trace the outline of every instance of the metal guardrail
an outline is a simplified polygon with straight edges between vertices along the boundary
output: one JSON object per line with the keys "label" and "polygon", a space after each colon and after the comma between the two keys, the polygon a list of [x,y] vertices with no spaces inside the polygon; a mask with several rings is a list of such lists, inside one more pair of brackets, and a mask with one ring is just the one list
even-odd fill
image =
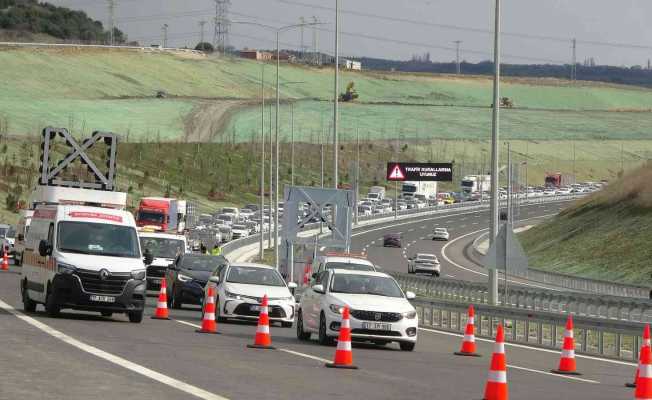
{"label": "metal guardrail", "polygon": [[[498,323],[502,323],[505,329],[505,335],[507,342],[526,344],[530,346],[552,349],[561,349],[563,342],[563,334],[567,315],[558,313],[542,312],[532,313],[531,311],[497,306],[481,304],[474,305],[476,336],[493,339]],[[586,317],[574,314],[574,325],[575,349],[577,353],[607,358],[617,359],[635,362],[642,342],[640,335],[644,329],[642,323]],[[418,298],[412,302],[418,311],[420,327],[464,334],[467,318],[467,305],[449,301]]]}
{"label": "metal guardrail", "polygon": [[131,50],[135,50],[151,52],[163,52],[186,53],[204,56],[207,54],[198,50],[183,48],[176,48],[152,46],[118,46],[90,44],[60,43],[45,43],[23,42],[0,42],[0,47],[39,47],[62,48],[85,48],[108,49]]}
{"label": "metal guardrail", "polygon": [[[566,313],[572,313],[581,316],[599,319],[635,322],[652,322],[652,302],[643,299],[604,295],[598,296],[594,294],[574,292],[565,292],[519,286],[510,288],[508,292],[507,306],[502,308],[527,310],[531,312]],[[487,304],[489,299],[488,284],[448,279],[426,277],[397,272],[389,272],[397,281],[403,289],[412,291],[423,297],[459,303]],[[504,288],[499,287],[499,298],[503,300]]]}
{"label": "metal guardrail", "polygon": [[[587,278],[547,271],[529,267],[527,273],[528,274],[518,275],[519,278],[539,283],[580,292],[594,293],[604,295],[649,299],[652,292],[652,287],[640,285],[632,285],[595,279]],[[479,236],[474,241],[472,246],[474,253],[478,256],[482,257],[486,255],[479,250],[479,244],[487,235],[486,233]]]}

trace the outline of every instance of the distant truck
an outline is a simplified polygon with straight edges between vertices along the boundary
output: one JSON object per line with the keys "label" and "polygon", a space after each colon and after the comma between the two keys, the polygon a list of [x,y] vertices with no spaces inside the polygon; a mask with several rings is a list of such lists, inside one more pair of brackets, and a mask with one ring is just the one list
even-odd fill
{"label": "distant truck", "polygon": [[491,175],[468,175],[463,178],[461,182],[461,192],[466,195],[470,195],[471,193],[480,192],[491,191]]}
{"label": "distant truck", "polygon": [[401,189],[401,196],[405,199],[415,199],[422,196],[416,196],[418,195],[422,195],[428,200],[432,199],[436,199],[437,193],[437,182],[425,182],[407,181],[403,183]]}
{"label": "distant truck", "polygon": [[385,197],[386,193],[386,191],[385,187],[381,186],[372,186],[369,190],[367,197],[377,202],[378,202],[382,201]]}
{"label": "distant truck", "polygon": [[571,185],[575,183],[575,176],[568,174],[563,174],[558,172],[556,173],[546,173],[545,180],[545,187],[553,187],[557,188],[564,187]]}
{"label": "distant truck", "polygon": [[185,230],[186,208],[186,201],[171,198],[151,197],[141,198],[136,217],[136,223],[139,228],[144,228],[166,232],[177,232],[181,233]]}

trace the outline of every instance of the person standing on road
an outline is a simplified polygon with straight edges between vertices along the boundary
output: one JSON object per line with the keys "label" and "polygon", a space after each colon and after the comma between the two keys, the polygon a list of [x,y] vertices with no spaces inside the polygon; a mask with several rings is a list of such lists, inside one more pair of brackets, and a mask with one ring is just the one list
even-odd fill
{"label": "person standing on road", "polygon": [[211,251],[211,255],[215,256],[219,256],[222,254],[222,250],[220,246],[217,244],[215,244]]}

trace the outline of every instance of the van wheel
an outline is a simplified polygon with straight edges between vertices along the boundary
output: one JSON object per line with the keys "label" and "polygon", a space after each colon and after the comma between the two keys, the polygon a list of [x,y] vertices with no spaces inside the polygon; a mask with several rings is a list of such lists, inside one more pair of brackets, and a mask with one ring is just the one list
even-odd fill
{"label": "van wheel", "polygon": [[128,312],[127,314],[130,322],[133,323],[138,323],[142,322],[144,311],[142,310],[140,311]]}
{"label": "van wheel", "polygon": [[50,317],[55,318],[59,316],[60,310],[60,305],[56,303],[55,297],[50,288],[49,284],[46,297],[45,308],[46,314]]}
{"label": "van wheel", "polygon": [[37,303],[30,299],[27,291],[26,284],[26,280],[23,280],[21,287],[22,300],[24,309],[25,312],[29,312],[31,313],[35,312],[37,304]]}

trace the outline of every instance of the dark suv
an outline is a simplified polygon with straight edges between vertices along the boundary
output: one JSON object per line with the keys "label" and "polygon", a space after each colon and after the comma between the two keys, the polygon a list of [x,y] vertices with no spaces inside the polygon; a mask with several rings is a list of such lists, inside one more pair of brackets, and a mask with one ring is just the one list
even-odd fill
{"label": "dark suv", "polygon": [[174,263],[169,266],[166,273],[168,300],[168,306],[172,308],[181,308],[182,304],[188,304],[201,305],[203,300],[204,292],[204,288],[210,276],[215,270],[228,264],[226,258],[222,256],[216,256],[196,254],[184,254],[177,257]]}
{"label": "dark suv", "polygon": [[402,235],[393,233],[391,234],[385,234],[383,238],[383,246],[386,247],[395,247],[400,248],[402,247],[401,236]]}

